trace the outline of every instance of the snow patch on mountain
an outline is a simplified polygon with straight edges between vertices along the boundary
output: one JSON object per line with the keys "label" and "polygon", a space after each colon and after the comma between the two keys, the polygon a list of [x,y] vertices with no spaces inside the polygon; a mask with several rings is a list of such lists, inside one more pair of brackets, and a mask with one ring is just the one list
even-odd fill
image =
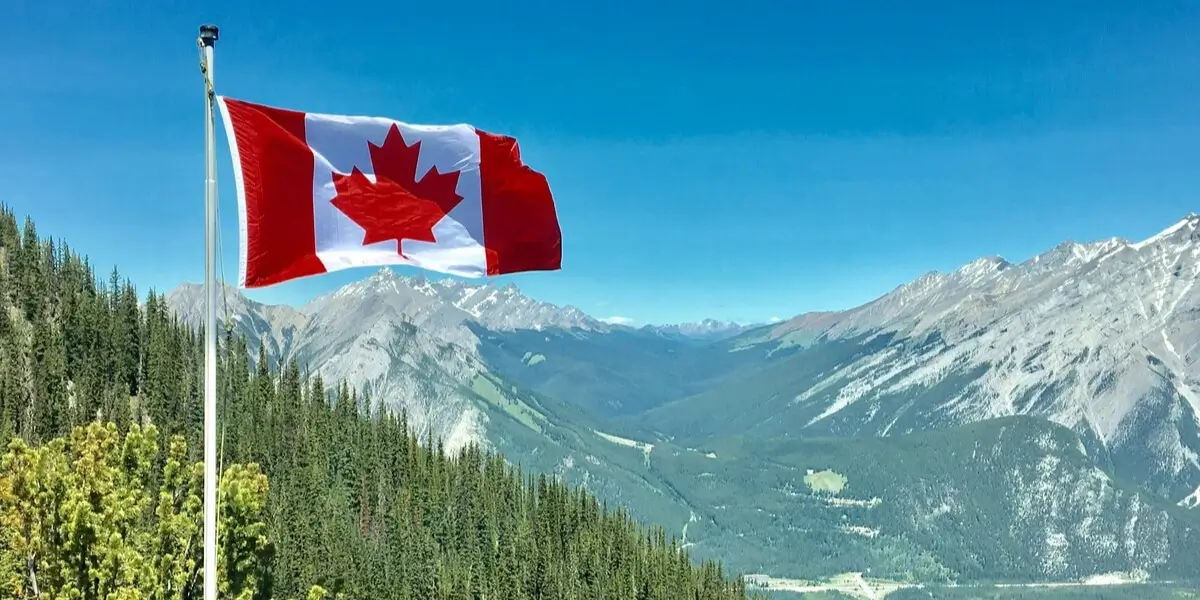
{"label": "snow patch on mountain", "polygon": [[1187,508],[1195,508],[1200,506],[1200,485],[1193,492],[1181,500],[1177,505]]}

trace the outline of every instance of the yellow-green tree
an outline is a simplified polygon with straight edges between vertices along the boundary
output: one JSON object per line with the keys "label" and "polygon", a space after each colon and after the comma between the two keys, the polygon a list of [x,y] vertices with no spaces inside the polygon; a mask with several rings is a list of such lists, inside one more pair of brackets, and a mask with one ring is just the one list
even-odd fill
{"label": "yellow-green tree", "polygon": [[[178,600],[202,597],[202,463],[188,463],[186,443],[178,435],[168,442],[166,456],[160,461],[157,429],[131,426],[123,438],[114,424],[93,423],[35,448],[15,438],[0,461],[0,579],[4,586],[0,594],[20,599],[149,599]],[[257,465],[233,465],[224,471],[219,488],[220,525],[218,573],[221,597],[248,600],[271,597],[267,574],[272,552],[263,518],[268,492],[268,481]]]}

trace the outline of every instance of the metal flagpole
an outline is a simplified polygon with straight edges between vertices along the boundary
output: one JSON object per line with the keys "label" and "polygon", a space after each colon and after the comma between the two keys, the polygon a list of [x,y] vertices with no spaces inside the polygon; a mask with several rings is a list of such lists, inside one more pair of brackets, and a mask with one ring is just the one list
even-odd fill
{"label": "metal flagpole", "polygon": [[205,306],[204,336],[205,346],[204,389],[204,483],[203,506],[204,517],[203,566],[204,571],[203,600],[216,600],[217,596],[217,420],[216,378],[217,356],[216,305],[216,251],[217,211],[216,160],[214,123],[215,93],[213,86],[213,50],[218,37],[218,27],[214,25],[202,25],[199,29],[199,38],[203,52],[203,71],[205,78],[205,133],[206,155],[205,220]]}

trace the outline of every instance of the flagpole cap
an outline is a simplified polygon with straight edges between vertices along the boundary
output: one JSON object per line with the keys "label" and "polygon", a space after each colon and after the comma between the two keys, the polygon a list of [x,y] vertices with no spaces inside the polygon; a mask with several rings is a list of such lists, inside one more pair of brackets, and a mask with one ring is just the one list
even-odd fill
{"label": "flagpole cap", "polygon": [[203,44],[207,46],[212,46],[219,38],[219,29],[216,25],[208,24],[199,26],[199,36]]}

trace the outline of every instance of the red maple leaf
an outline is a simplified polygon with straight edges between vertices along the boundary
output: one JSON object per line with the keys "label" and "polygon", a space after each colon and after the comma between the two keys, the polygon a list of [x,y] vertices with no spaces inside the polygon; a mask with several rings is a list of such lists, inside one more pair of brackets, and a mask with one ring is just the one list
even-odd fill
{"label": "red maple leaf", "polygon": [[403,239],[436,242],[431,229],[464,199],[456,193],[459,172],[440,173],[434,166],[417,181],[416,175],[421,142],[408,146],[396,125],[392,125],[381,146],[368,142],[370,156],[375,177],[374,183],[355,166],[349,176],[334,172],[332,179],[337,193],[331,202],[335,207],[365,230],[363,245],[394,239],[397,243],[397,250],[402,256],[401,243]]}

